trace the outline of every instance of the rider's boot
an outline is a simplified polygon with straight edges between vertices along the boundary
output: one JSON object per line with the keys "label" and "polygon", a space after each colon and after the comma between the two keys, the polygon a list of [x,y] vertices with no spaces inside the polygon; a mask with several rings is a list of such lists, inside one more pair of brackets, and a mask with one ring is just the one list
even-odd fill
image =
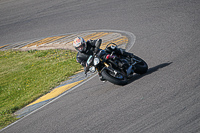
{"label": "rider's boot", "polygon": [[117,48],[116,51],[118,53],[119,53],[124,56],[132,58],[135,56],[131,53],[126,52],[125,50],[121,48]]}
{"label": "rider's boot", "polygon": [[106,82],[107,80],[103,78],[101,74],[99,73],[98,72],[99,78],[102,82]]}
{"label": "rider's boot", "polygon": [[122,54],[127,57],[133,58],[135,56],[131,53],[125,52]]}

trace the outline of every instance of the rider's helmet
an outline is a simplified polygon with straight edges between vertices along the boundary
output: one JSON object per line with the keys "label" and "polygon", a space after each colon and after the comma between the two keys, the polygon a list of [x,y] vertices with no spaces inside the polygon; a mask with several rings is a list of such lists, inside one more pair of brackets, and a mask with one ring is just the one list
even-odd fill
{"label": "rider's helmet", "polygon": [[85,51],[86,51],[87,45],[85,41],[82,37],[78,37],[74,39],[73,45],[77,51],[81,52],[81,53]]}

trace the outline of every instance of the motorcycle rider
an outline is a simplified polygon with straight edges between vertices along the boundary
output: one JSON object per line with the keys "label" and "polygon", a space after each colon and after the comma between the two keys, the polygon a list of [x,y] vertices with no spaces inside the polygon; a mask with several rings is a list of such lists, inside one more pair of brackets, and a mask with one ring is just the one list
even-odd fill
{"label": "motorcycle rider", "polygon": [[[89,58],[89,56],[94,54],[96,51],[96,53],[100,50],[101,42],[102,44],[102,39],[92,40],[91,39],[87,41],[85,41],[82,37],[78,37],[74,39],[73,44],[73,45],[78,52],[77,55],[76,59],[78,63],[79,63],[84,67],[86,67],[86,63],[88,58]],[[123,55],[126,56],[133,57],[133,54],[126,52],[122,49],[120,48],[115,47],[111,47],[111,49],[109,49],[115,51],[115,54]],[[105,54],[103,58],[106,59],[115,59],[116,57],[117,56],[112,56],[109,54]],[[124,68],[128,67],[126,63],[127,62],[119,62],[119,65],[122,67],[126,67]],[[103,82],[104,78],[103,80],[100,74],[99,77],[100,75],[100,80],[102,80]]]}

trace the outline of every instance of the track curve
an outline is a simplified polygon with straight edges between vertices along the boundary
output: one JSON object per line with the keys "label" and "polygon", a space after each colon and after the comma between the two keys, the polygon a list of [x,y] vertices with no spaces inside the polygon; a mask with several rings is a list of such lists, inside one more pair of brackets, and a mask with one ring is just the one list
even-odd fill
{"label": "track curve", "polygon": [[46,0],[38,1],[13,0],[9,1],[0,1],[0,8],[1,15],[0,20],[0,45],[36,38],[66,33],[89,30],[100,29],[114,29],[132,32],[137,38],[134,46],[129,51],[146,60],[150,68],[147,74],[143,75],[135,75],[131,83],[123,87],[107,83],[100,82],[97,76],[92,79],[81,86],[41,109],[2,131],[1,132],[29,133],[36,132],[113,132],[140,132],[144,133],[155,132],[175,132],[177,133],[200,132],[200,97],[200,71],[199,64],[200,38],[198,37],[200,33],[199,16],[200,12],[199,8],[200,4],[199,0],[179,0],[175,1],[169,0],[162,1],[150,0],[142,0],[138,1],[126,0],[127,1],[113,0],[102,1],[96,0],[87,0],[80,2],[75,0],[71,1],[57,0],[59,1],[50,1]]}

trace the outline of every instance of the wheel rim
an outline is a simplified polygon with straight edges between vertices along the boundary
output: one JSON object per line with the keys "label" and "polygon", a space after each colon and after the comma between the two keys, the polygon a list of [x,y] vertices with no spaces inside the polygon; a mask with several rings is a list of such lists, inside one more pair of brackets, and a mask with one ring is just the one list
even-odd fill
{"label": "wheel rim", "polygon": [[123,80],[124,78],[124,77],[121,73],[117,73],[117,75],[116,75],[112,72],[109,71],[108,73],[113,77],[117,79]]}

